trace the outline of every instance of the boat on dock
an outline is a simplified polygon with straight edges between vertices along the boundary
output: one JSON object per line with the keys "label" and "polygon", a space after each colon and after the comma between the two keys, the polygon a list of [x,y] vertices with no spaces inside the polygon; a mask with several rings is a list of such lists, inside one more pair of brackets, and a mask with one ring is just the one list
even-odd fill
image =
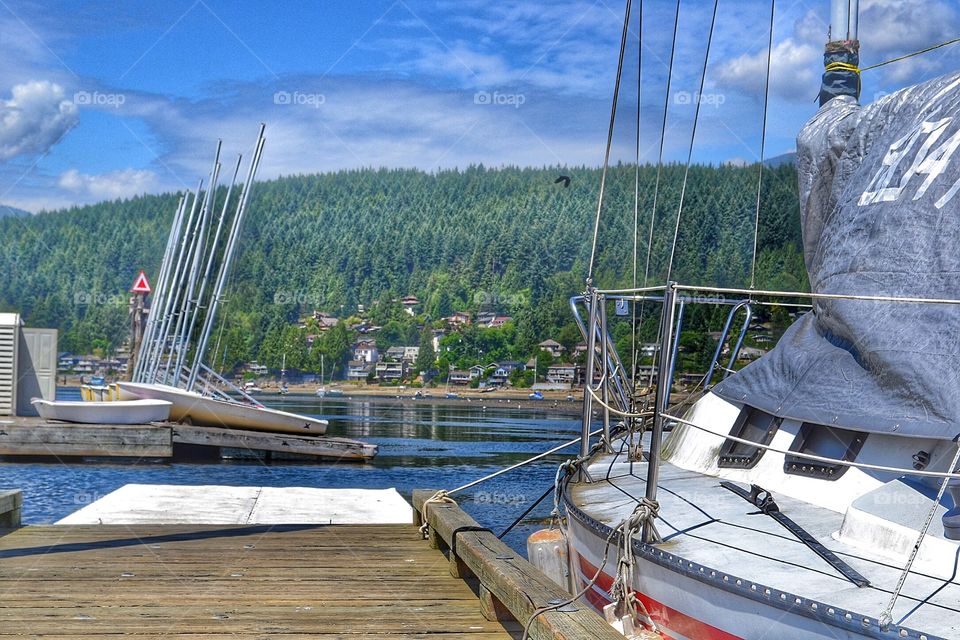
{"label": "boat on dock", "polygon": [[[580,456],[562,467],[557,486],[576,591],[593,606],[660,637],[735,640],[769,638],[873,640],[960,638],[960,395],[958,249],[960,164],[953,156],[960,140],[960,71],[885,96],[861,107],[856,0],[834,0],[819,110],[798,135],[798,172],[805,259],[812,293],[680,284],[599,288],[592,283],[570,302],[588,345]],[[670,402],[685,314],[717,311],[701,304],[729,309],[710,367],[688,399],[676,405]],[[610,309],[631,306],[660,309],[654,397],[641,392],[647,383],[621,360],[606,320]],[[742,368],[734,367],[755,311],[785,306],[802,311],[772,350]],[[602,415],[602,437],[592,441],[594,409]]]}
{"label": "boat on dock", "polygon": [[223,400],[165,385],[125,382],[118,382],[121,400],[146,399],[162,400],[170,403],[170,417],[173,421],[198,426],[229,428],[292,434],[321,436],[326,432],[328,421],[255,405]]}
{"label": "boat on dock", "polygon": [[162,422],[168,420],[172,405],[170,401],[162,399],[138,399],[110,401],[49,401],[34,397],[31,403],[43,419],[85,424],[126,425],[145,424],[153,422]]}

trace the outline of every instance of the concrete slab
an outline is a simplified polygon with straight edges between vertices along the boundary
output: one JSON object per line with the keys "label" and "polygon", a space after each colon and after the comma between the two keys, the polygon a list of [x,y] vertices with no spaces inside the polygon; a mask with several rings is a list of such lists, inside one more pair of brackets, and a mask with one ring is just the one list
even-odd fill
{"label": "concrete slab", "polygon": [[212,485],[162,485],[128,484],[58,521],[57,525],[100,524],[406,524],[412,522],[412,508],[395,489],[325,489],[298,487],[239,487]]}

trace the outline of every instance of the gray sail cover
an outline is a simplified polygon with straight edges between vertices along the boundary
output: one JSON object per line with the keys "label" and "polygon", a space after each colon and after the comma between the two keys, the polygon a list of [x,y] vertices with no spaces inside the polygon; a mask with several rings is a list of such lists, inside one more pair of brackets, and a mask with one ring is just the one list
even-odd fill
{"label": "gray sail cover", "polygon": [[[863,108],[850,96],[839,96],[826,103],[798,135],[797,156],[805,260],[813,292],[940,299],[960,299],[960,72],[899,91]],[[812,311],[797,319],[771,352],[716,386],[713,391],[729,401],[751,405],[777,415],[825,425],[908,436],[952,438],[960,432],[960,305],[841,300],[817,300]]]}

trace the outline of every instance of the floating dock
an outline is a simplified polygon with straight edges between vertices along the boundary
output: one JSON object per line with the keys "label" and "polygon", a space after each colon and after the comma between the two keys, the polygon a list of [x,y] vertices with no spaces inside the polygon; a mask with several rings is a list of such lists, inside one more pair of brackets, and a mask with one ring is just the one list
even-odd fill
{"label": "floating dock", "polygon": [[[521,637],[523,625],[536,608],[571,597],[455,505],[430,503],[426,516],[431,524],[430,541],[424,540],[415,524],[355,525],[284,524],[261,525],[155,524],[29,526],[0,532],[0,636],[51,638],[112,637],[257,638],[277,636],[341,639],[373,637],[395,640],[435,637],[495,640]],[[537,617],[530,626],[536,640],[624,640],[586,605],[573,604]],[[18,499],[0,496],[0,508],[20,509]],[[0,524],[15,525],[13,512],[0,513]],[[431,493],[418,493],[415,502],[421,506]]]}
{"label": "floating dock", "polygon": [[35,417],[2,417],[0,421],[0,456],[54,457],[59,458],[82,457],[175,458],[182,451],[197,447],[205,448],[207,452],[224,457],[249,457],[283,459],[317,458],[344,461],[364,461],[374,458],[378,447],[356,440],[326,436],[303,436],[244,430],[184,425],[172,423],[156,423],[145,425],[106,425],[59,423]]}

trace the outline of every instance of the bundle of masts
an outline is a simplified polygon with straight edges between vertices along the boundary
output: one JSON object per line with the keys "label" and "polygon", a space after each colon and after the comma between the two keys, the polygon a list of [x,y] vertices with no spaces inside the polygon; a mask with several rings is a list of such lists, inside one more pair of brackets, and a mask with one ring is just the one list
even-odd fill
{"label": "bundle of masts", "polygon": [[[218,140],[215,157],[204,191],[202,178],[196,189],[181,196],[168,239],[146,324],[131,378],[132,382],[159,383],[194,390],[201,370],[214,373],[202,363],[234,257],[265,140],[265,127],[262,123],[243,183],[236,185],[244,156],[239,154],[219,212],[215,206],[220,178],[222,140]],[[188,365],[192,346],[192,358]]]}

